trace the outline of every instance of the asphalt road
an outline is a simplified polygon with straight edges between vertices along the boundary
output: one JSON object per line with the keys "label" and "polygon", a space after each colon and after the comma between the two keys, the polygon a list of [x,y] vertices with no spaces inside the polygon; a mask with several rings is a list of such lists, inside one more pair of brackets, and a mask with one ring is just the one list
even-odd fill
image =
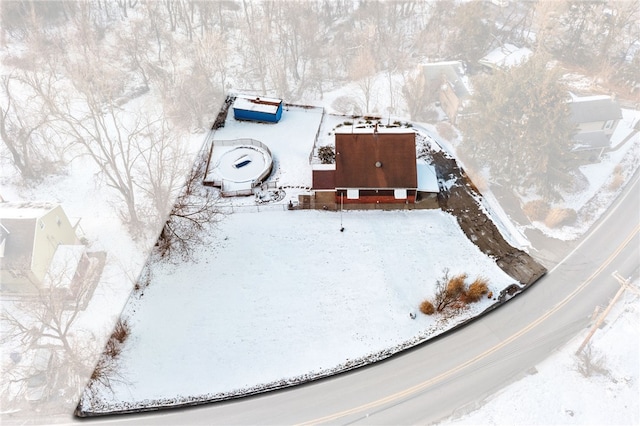
{"label": "asphalt road", "polygon": [[[377,364],[317,382],[259,396],[185,409],[83,420],[87,423],[172,425],[179,424],[352,424],[405,424],[428,423],[457,413],[461,414],[480,404],[485,397],[517,379],[590,324],[590,319],[597,305],[605,306],[620,286],[611,274],[616,271],[625,277],[637,277],[640,261],[640,180],[638,174],[615,204],[570,253],[560,255],[561,261],[547,259],[546,263],[552,262],[549,273],[528,290],[492,313],[456,332]],[[512,403],[527,405],[527,400]]]}

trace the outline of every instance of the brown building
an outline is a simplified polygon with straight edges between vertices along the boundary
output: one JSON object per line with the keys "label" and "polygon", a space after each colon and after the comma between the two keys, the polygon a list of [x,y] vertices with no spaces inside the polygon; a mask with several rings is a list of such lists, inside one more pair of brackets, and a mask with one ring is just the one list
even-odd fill
{"label": "brown building", "polygon": [[415,132],[405,129],[357,129],[344,133],[336,133],[336,153],[335,168],[329,167],[313,168],[313,188],[317,197],[329,202],[330,198],[334,198],[336,203],[355,204],[384,203],[415,203],[417,188],[417,177]]}

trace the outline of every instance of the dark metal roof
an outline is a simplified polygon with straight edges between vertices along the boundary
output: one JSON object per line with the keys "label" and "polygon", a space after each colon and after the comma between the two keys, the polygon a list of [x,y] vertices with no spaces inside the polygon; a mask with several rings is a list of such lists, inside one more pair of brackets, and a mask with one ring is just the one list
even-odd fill
{"label": "dark metal roof", "polygon": [[621,109],[617,103],[609,98],[598,98],[600,99],[586,100],[575,100],[569,103],[571,114],[571,121],[577,124],[621,119],[622,117]]}
{"label": "dark metal roof", "polygon": [[593,132],[585,132],[579,133],[574,136],[574,139],[578,145],[573,149],[577,151],[581,150],[594,149],[598,149],[610,146],[610,140],[603,131],[595,131]]}
{"label": "dark metal roof", "polygon": [[331,170],[313,170],[312,173],[313,190],[325,190],[330,189],[332,190],[336,188],[335,180],[336,170],[335,169]]}
{"label": "dark metal roof", "polygon": [[347,133],[336,133],[336,167],[335,182],[337,188],[417,188],[415,133],[412,131],[404,133],[397,132]]}

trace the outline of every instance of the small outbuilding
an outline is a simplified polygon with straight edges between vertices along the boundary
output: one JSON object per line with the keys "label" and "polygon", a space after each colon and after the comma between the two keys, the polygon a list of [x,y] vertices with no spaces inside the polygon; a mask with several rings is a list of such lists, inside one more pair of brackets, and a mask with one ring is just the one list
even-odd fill
{"label": "small outbuilding", "polygon": [[283,108],[283,102],[281,99],[264,97],[258,97],[238,96],[233,103],[234,118],[238,120],[255,121],[259,122],[276,123],[281,119]]}

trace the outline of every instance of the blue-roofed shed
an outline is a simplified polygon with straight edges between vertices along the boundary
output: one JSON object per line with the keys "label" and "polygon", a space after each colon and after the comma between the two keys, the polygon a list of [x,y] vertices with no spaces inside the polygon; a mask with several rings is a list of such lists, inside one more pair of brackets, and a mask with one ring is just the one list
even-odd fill
{"label": "blue-roofed shed", "polygon": [[233,105],[234,117],[237,120],[242,120],[277,123],[281,118],[283,107],[282,99],[261,97],[237,97]]}

